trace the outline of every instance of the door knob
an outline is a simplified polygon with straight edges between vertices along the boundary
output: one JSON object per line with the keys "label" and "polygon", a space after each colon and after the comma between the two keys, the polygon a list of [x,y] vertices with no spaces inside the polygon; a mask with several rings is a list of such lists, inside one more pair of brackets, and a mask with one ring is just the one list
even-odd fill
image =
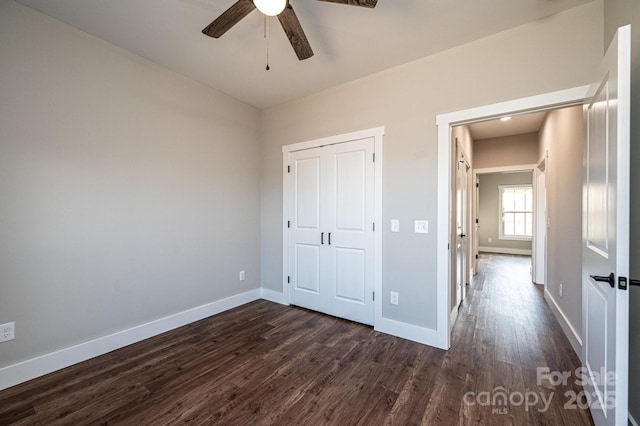
{"label": "door knob", "polygon": [[615,286],[615,276],[613,272],[606,276],[602,276],[590,275],[590,277],[596,281],[601,282],[607,282],[613,289]]}

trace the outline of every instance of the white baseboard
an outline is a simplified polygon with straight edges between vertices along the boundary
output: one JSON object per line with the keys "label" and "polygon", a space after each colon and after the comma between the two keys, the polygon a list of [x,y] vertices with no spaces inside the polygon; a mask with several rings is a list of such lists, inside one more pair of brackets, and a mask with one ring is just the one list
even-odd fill
{"label": "white baseboard", "polygon": [[545,288],[544,297],[562,328],[564,332],[571,344],[579,359],[582,360],[582,340],[581,338],[551,294]]}
{"label": "white baseboard", "polygon": [[262,299],[270,301],[276,303],[284,305],[288,305],[285,302],[284,294],[282,292],[278,292],[273,290],[262,288],[260,290]]}
{"label": "white baseboard", "polygon": [[[267,289],[260,288],[219,300],[137,326],[40,356],[5,367],[0,368],[0,390],[2,390],[90,359],[143,340],[256,300],[263,299],[285,305],[283,293]],[[384,318],[378,320],[375,326],[375,330],[398,337],[443,349],[448,349],[442,339],[435,330]]]}
{"label": "white baseboard", "polygon": [[632,426],[639,426],[638,422],[635,419],[629,411],[628,415],[629,423],[631,423]]}
{"label": "white baseboard", "polygon": [[449,349],[442,341],[436,330],[422,327],[385,318],[377,319],[374,328],[377,331],[405,339],[446,350]]}
{"label": "white baseboard", "polygon": [[257,300],[261,298],[261,289],[255,289],[250,291],[219,300],[131,328],[34,358],[5,367],[0,369],[0,390],[2,390],[75,364],[126,346],[208,317],[242,305]]}
{"label": "white baseboard", "polygon": [[512,248],[490,247],[479,247],[479,252],[494,253],[506,254],[525,255],[532,255],[532,249],[518,249]]}
{"label": "white baseboard", "polygon": [[459,307],[457,307],[451,310],[449,317],[449,333],[452,330],[458,317],[459,313]]}

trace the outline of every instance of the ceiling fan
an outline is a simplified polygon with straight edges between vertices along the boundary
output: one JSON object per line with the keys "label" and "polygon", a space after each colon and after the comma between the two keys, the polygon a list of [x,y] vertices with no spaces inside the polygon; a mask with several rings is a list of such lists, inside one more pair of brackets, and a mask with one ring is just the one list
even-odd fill
{"label": "ceiling fan", "polygon": [[[202,30],[202,33],[213,38],[219,38],[231,28],[251,12],[257,8],[264,14],[268,16],[277,16],[279,21],[287,36],[299,60],[309,59],[314,54],[295,12],[288,0],[239,0],[210,24]],[[370,8],[374,8],[377,4],[377,0],[318,0],[323,1]]]}

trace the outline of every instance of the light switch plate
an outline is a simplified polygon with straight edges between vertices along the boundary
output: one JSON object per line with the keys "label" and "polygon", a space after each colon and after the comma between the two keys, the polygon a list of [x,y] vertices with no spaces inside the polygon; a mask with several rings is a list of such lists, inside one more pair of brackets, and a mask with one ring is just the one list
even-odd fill
{"label": "light switch plate", "polygon": [[428,232],[428,221],[426,220],[415,220],[414,223],[414,232],[416,233],[420,233],[427,234]]}
{"label": "light switch plate", "polygon": [[395,232],[395,233],[399,232],[399,220],[395,219],[392,219],[391,222],[391,232]]}

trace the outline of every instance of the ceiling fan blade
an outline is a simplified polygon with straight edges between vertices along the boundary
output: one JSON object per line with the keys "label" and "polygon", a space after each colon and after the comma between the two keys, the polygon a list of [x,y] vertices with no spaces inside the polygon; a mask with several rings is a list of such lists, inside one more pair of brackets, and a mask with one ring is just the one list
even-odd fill
{"label": "ceiling fan blade", "polygon": [[372,8],[376,6],[378,0],[321,0],[319,1],[323,1],[343,4],[357,6]]}
{"label": "ceiling fan blade", "polygon": [[252,0],[239,0],[234,4],[210,24],[202,30],[202,33],[213,38],[218,38],[221,36],[256,8]]}
{"label": "ceiling fan blade", "polygon": [[291,5],[288,3],[283,12],[278,15],[278,18],[299,60],[307,59],[313,56],[314,54],[300,23]]}

